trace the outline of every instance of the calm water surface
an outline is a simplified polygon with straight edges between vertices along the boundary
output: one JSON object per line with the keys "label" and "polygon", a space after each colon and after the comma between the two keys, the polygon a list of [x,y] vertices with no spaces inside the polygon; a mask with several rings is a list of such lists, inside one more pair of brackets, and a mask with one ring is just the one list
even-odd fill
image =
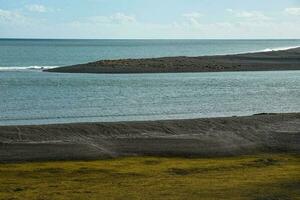
{"label": "calm water surface", "polygon": [[159,74],[110,75],[88,74],[66,74],[46,73],[31,71],[19,72],[0,72],[0,125],[17,124],[34,124],[76,122],[111,121],[146,120],[209,117],[243,115],[266,112],[300,112],[300,71],[262,72],[241,72],[207,73]]}

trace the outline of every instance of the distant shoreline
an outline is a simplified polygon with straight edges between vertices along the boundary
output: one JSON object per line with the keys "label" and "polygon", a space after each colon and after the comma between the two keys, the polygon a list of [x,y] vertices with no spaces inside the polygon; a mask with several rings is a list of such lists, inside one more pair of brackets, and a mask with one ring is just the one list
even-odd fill
{"label": "distant shoreline", "polygon": [[82,160],[94,160],[128,156],[157,156],[202,157],[217,157],[232,156],[262,153],[300,153],[300,113],[289,113],[285,114],[264,114],[242,117],[207,118],[199,119],[176,120],[154,121],[126,122],[96,123],[84,123],[41,125],[15,126],[0,126],[0,163],[7,163],[37,161]]}
{"label": "distant shoreline", "polygon": [[68,66],[43,70],[46,72],[71,73],[110,73],[114,74],[129,73],[170,73],[193,72],[221,72],[244,71],[271,71],[294,70],[300,70],[300,48],[295,48],[293,49],[261,52],[230,55],[202,56],[196,57],[188,57],[184,56],[174,57],[150,58],[140,59],[130,59],[108,60],[102,60],[83,64]]}

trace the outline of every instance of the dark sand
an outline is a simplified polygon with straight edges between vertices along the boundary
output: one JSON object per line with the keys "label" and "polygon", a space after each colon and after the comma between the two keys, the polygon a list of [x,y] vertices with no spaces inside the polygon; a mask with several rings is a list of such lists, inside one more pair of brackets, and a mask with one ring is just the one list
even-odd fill
{"label": "dark sand", "polygon": [[72,66],[62,67],[46,70],[44,71],[53,72],[78,73],[151,73],[184,72],[211,72],[234,71],[260,71],[283,70],[300,70],[300,48],[290,49],[290,50],[266,52],[241,54],[234,55],[218,56],[187,57],[170,57],[160,58],[138,59],[107,60],[98,61],[85,64],[81,64]]}
{"label": "dark sand", "polygon": [[237,117],[181,120],[137,122],[95,123],[86,123],[51,125],[13,126],[4,126],[0,127],[0,162],[50,161],[51,160],[89,160],[127,156],[172,156],[195,157],[207,157],[230,156],[260,153],[300,153],[300,113],[295,113],[291,114],[265,114],[246,117]]}

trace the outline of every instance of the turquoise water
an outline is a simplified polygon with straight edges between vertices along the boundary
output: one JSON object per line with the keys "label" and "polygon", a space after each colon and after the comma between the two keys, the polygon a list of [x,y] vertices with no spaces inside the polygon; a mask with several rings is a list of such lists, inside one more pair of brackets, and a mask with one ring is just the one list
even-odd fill
{"label": "turquoise water", "polygon": [[78,122],[143,120],[170,119],[246,115],[265,112],[300,112],[300,71],[262,72],[195,73],[171,74],[139,74],[131,75],[127,74],[119,75],[42,73],[40,69],[43,68],[81,63],[103,59],[153,57],[187,55],[192,56],[275,50],[300,46],[300,40],[20,40],[12,40],[0,39],[0,125],[19,124],[36,124]]}
{"label": "turquoise water", "polygon": [[175,74],[132,74],[114,75],[108,74],[104,75],[98,74],[67,74],[45,73],[33,71],[26,71],[18,72],[13,71],[9,72],[0,72],[0,125],[17,124],[34,124],[78,122],[113,121],[172,119],[242,115],[266,112],[300,112],[300,71],[260,72],[189,73]]}
{"label": "turquoise water", "polygon": [[227,54],[261,51],[281,49],[291,47],[300,46],[300,40],[44,40],[0,39],[0,70],[15,69],[38,68],[42,67],[60,66],[83,63],[103,59],[134,58],[152,57],[173,56],[197,56],[204,55]]}

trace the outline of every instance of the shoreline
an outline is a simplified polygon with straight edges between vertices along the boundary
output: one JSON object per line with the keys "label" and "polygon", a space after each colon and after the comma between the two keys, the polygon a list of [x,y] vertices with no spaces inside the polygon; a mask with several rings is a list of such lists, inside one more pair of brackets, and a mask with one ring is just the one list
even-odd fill
{"label": "shoreline", "polygon": [[251,116],[175,120],[151,121],[125,122],[84,123],[41,125],[11,126],[0,126],[0,163],[8,163],[38,161],[96,160],[121,157],[140,156],[179,157],[220,157],[244,155],[263,153],[300,153],[300,113],[288,113],[284,114],[260,114]]}
{"label": "shoreline", "polygon": [[88,63],[55,68],[43,70],[45,72],[74,73],[109,73],[113,74],[132,73],[171,73],[194,72],[221,72],[244,71],[267,71],[300,70],[300,48],[291,48],[293,49],[284,50],[266,51],[251,53],[245,53],[226,55],[205,56],[191,57],[184,56],[172,57],[151,58],[135,59],[102,60]]}
{"label": "shoreline", "polygon": [[[184,57],[192,57],[190,58],[197,57],[203,57],[224,56],[232,56],[246,54],[266,53],[271,52],[285,51],[292,50],[300,48],[300,46],[292,46],[288,47],[285,47],[269,48],[258,50],[240,52],[230,53],[222,53],[213,55],[209,55],[189,56],[174,56],[169,58]],[[63,65],[55,65],[51,66],[45,65],[32,65],[30,66],[0,66],[0,72],[15,72],[22,71],[20,72],[27,71],[33,71],[31,72],[38,71],[42,72],[45,71],[55,69],[63,67],[67,67]],[[154,57],[148,57],[130,58],[110,59],[105,59],[103,60],[109,61],[135,59],[151,59],[166,58],[164,57],[156,56]],[[279,70],[265,70],[268,71],[282,71],[285,69]],[[75,64],[73,65],[68,65],[71,66],[77,65],[79,64]],[[229,72],[235,72],[233,71],[226,71]],[[98,62],[96,61],[90,61],[93,62]],[[264,70],[260,70],[258,71],[262,71]],[[81,65],[85,63],[80,64]]]}
{"label": "shoreline", "polygon": [[[273,112],[253,113],[249,113],[241,115],[234,115],[236,114],[228,115],[204,116],[193,117],[171,118],[173,117],[167,118],[155,118],[147,119],[143,118],[139,120],[140,119],[135,119],[129,120],[131,119],[123,120],[102,120],[104,121],[99,120],[67,121],[55,121],[57,118],[55,118],[45,119],[49,122],[43,121],[42,123],[43,118],[38,123],[37,121],[30,123],[21,123],[28,120],[29,121],[33,119],[16,119],[14,122],[6,123],[0,123],[0,128],[2,127],[17,126],[43,126],[62,125],[83,124],[95,124],[101,123],[105,124],[118,123],[140,123],[153,122],[162,121],[160,122],[169,121],[175,121],[196,120],[212,119],[225,118],[237,118],[253,116],[266,115],[272,115],[283,114],[281,115],[290,114],[296,114],[300,113],[299,111],[295,111],[297,112]],[[11,121],[13,120],[2,120],[2,122],[4,122]],[[49,121],[51,120],[55,120],[50,123]],[[35,120],[40,120],[38,119],[34,119]],[[71,118],[66,118],[69,119]]]}

